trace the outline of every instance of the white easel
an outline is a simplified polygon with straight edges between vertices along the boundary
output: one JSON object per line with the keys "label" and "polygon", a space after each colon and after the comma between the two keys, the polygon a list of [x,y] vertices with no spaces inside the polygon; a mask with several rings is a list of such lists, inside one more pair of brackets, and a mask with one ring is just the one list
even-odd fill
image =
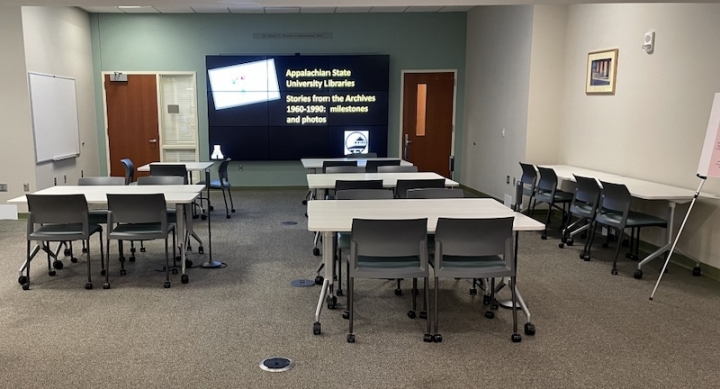
{"label": "white easel", "polygon": [[[649,299],[652,300],[669,262],[688,218],[693,207],[708,176],[709,177],[720,177],[720,93],[716,93],[714,99],[705,138],[698,168],[697,177],[701,179],[700,183],[673,243],[658,279]],[[693,270],[693,275],[699,276],[700,272],[699,261]]]}

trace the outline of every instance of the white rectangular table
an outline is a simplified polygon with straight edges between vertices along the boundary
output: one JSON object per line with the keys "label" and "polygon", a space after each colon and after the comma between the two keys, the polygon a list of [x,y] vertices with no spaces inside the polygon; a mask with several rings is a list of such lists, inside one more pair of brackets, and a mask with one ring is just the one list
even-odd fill
{"label": "white rectangular table", "polygon": [[445,179],[446,187],[458,187],[458,183],[433,172],[406,172],[402,173],[344,173],[322,174],[307,174],[308,187],[312,190],[323,189],[333,189],[337,180],[361,181],[376,180],[383,180],[383,186],[386,188],[395,188],[398,180],[423,179]]}
{"label": "white rectangular table", "polygon": [[[210,169],[214,164],[214,162],[152,162],[138,168],[138,171],[149,172],[151,165],[184,165],[188,172],[197,171],[204,171],[207,194],[208,208],[210,207],[210,184],[211,180]],[[213,260],[212,250],[211,227],[211,221],[210,210],[208,209],[207,213],[208,229],[208,261],[204,262],[201,266],[205,268],[218,268],[224,266],[221,262]],[[199,242],[202,248],[202,243],[197,235],[192,236]]]}
{"label": "white rectangular table", "polygon": [[[193,202],[197,198],[204,187],[201,185],[169,185],[147,186],[130,186],[120,185],[118,186],[55,186],[35,192],[34,194],[48,195],[69,194],[80,194],[84,195],[88,204],[97,205],[107,205],[107,194],[145,194],[164,193],[166,203],[175,205],[177,213],[177,225],[178,233],[181,238],[177,240],[180,251],[182,266],[182,274],[185,275],[185,263],[186,257],[184,246],[192,220],[188,219],[189,212],[184,212]],[[27,197],[24,195],[9,200],[8,203],[27,203]]]}
{"label": "white rectangular table", "polygon": [[542,167],[552,168],[560,180],[575,181],[573,174],[588,177],[595,178],[601,181],[625,185],[633,197],[645,200],[650,200],[667,201],[669,206],[668,216],[667,239],[667,243],[646,257],[638,263],[638,268],[635,275],[638,279],[642,277],[642,266],[666,252],[670,250],[674,239],[673,226],[675,217],[674,213],[676,205],[679,204],[690,202],[696,193],[691,190],[653,182],[598,171],[566,165],[542,165]]}
{"label": "white rectangular table", "polygon": [[513,229],[516,233],[516,240],[515,244],[517,249],[517,231],[539,231],[545,229],[543,224],[523,214],[515,212],[493,199],[481,198],[461,198],[459,199],[403,199],[381,200],[342,200],[312,201],[308,203],[308,230],[324,234],[322,255],[325,270],[325,274],[315,314],[314,334],[319,332],[322,306],[329,289],[328,299],[335,299],[333,282],[334,272],[333,234],[339,232],[350,232],[354,218],[373,219],[407,219],[428,218],[427,232],[434,234],[438,218],[494,218],[515,216]]}
{"label": "white rectangular table", "polygon": [[[301,164],[302,162],[304,168],[314,170],[318,169],[322,169],[323,163],[325,161],[357,161],[358,166],[365,166],[368,160],[375,160],[379,161],[388,160],[396,160],[400,158],[386,157],[377,157],[375,158],[309,158],[305,158],[301,159]],[[413,164],[405,160],[401,160],[400,165],[403,166],[412,166]]]}

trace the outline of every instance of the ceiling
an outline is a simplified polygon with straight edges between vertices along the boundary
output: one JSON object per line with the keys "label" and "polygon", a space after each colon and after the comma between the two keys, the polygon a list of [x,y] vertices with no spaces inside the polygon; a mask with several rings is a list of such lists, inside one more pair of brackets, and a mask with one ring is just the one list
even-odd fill
{"label": "ceiling", "polygon": [[331,7],[285,6],[245,6],[222,4],[199,1],[195,4],[182,6],[174,5],[163,5],[136,7],[119,6],[100,6],[96,5],[82,6],[86,11],[96,13],[221,13],[264,14],[313,13],[376,13],[431,12],[467,12],[473,5],[455,6],[382,6],[376,7],[370,6]]}

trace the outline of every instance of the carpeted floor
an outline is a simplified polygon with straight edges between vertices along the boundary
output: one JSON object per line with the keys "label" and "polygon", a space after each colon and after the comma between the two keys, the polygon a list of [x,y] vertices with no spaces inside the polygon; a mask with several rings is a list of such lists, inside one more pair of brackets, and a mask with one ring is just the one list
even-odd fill
{"label": "carpeted floor", "polygon": [[[85,290],[86,258],[73,265],[68,258],[56,277],[48,276],[42,256],[33,265],[31,290],[23,291],[17,281],[17,270],[24,258],[26,221],[0,221],[0,372],[0,388],[461,388],[482,386],[512,388],[684,388],[717,387],[720,367],[720,283],[705,278],[692,278],[689,270],[671,267],[652,303],[648,299],[661,263],[650,264],[643,280],[633,280],[634,263],[622,258],[617,277],[610,274],[612,250],[598,248],[593,262],[578,260],[579,246],[558,249],[557,230],[544,242],[536,232],[520,234],[519,289],[529,305],[538,334],[511,344],[511,312],[500,308],[494,320],[485,319],[481,296],[469,296],[467,280],[441,280],[440,320],[441,344],[423,343],[424,321],[405,316],[411,304],[410,292],[396,297],[392,281],[356,280],[356,344],[346,344],[347,324],[338,310],[322,312],[323,335],[311,335],[319,287],[291,288],[292,279],[314,278],[319,258],[312,255],[312,234],[306,230],[302,190],[234,191],[236,213],[226,220],[217,194],[212,230],[214,259],[227,263],[226,269],[189,269],[190,284],[182,285],[177,274],[170,289],[163,289],[164,274],[155,270],[164,263],[161,243],[147,243],[147,253],[138,253],[136,263],[127,263],[128,275],[120,277],[116,253],[111,260],[111,290],[103,290],[98,261],[93,262],[95,290]],[[257,368],[261,359],[272,356],[286,356],[296,361],[295,369],[284,373],[268,373]],[[198,254],[196,243],[188,257],[198,264],[207,257],[207,242],[204,255]],[[207,237],[206,222],[196,221],[195,228],[201,237]],[[99,258],[96,238],[92,239],[94,259]],[[284,221],[296,221],[298,225],[283,225]]]}

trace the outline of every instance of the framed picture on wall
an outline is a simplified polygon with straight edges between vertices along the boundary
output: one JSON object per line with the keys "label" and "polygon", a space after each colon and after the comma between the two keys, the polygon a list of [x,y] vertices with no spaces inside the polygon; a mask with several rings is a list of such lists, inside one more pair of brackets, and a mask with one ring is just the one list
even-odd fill
{"label": "framed picture on wall", "polygon": [[615,94],[615,88],[618,54],[618,49],[607,50],[588,53],[586,88],[586,94]]}

